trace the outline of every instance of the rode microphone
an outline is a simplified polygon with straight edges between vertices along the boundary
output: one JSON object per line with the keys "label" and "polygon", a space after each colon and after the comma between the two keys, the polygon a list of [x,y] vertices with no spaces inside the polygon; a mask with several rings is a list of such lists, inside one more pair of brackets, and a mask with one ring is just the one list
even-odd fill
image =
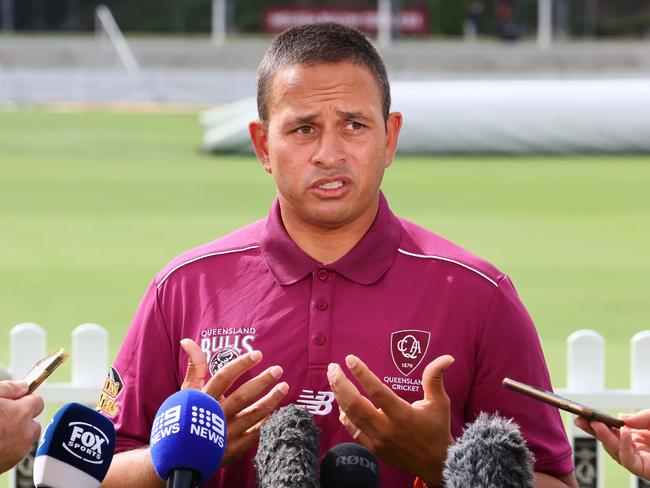
{"label": "rode microphone", "polygon": [[165,481],[168,488],[194,488],[210,479],[217,470],[225,453],[226,437],[226,425],[222,408],[217,401],[210,396],[198,390],[186,389],[173,394],[164,401],[155,416],[150,437],[150,451],[153,465],[156,472]]}
{"label": "rode microphone", "polygon": [[290,404],[274,412],[266,422],[260,427],[260,438],[257,452],[254,461],[258,484],[258,488],[318,488],[317,462],[319,455],[319,442],[320,432],[313,422],[312,416],[306,409]]}
{"label": "rode microphone", "polygon": [[533,455],[527,447],[516,423],[511,419],[506,419],[495,414],[490,416],[482,412],[474,423],[468,425],[456,444],[449,448],[443,476],[447,488],[534,488]]}
{"label": "rode microphone", "polygon": [[79,403],[70,403],[65,405],[56,413],[45,431],[35,456],[33,474],[34,486],[41,488],[97,488],[108,472],[115,448],[115,430],[111,421],[99,413]]}
{"label": "rode microphone", "polygon": [[331,448],[322,459],[320,467],[320,478],[321,488],[380,488],[380,482],[379,465],[376,458],[372,452],[363,446],[353,443],[342,443]]}

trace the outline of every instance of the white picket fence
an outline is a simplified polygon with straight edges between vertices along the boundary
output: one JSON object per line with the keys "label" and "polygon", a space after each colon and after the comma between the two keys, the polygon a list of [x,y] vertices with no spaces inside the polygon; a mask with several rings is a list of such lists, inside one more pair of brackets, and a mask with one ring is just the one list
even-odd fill
{"label": "white picket fence", "polygon": [[[630,351],[630,384],[628,389],[605,389],[605,340],[599,333],[589,330],[578,330],[568,337],[567,387],[556,390],[559,394],[596,408],[605,410],[628,411],[650,408],[650,331],[639,332],[631,338]],[[76,327],[72,332],[70,353],[71,369],[71,382],[46,381],[37,391],[47,403],[66,403],[72,401],[93,405],[97,402],[108,370],[108,332],[97,324],[88,323]],[[58,344],[46,350],[46,331],[37,324],[24,323],[16,326],[10,331],[10,365],[12,378],[22,378],[37,360],[62,345]],[[574,457],[581,487],[604,488],[604,454],[599,444],[589,443],[589,437],[571,424],[569,436],[574,443],[588,443],[576,450]],[[630,487],[635,488],[650,485],[630,476]]]}

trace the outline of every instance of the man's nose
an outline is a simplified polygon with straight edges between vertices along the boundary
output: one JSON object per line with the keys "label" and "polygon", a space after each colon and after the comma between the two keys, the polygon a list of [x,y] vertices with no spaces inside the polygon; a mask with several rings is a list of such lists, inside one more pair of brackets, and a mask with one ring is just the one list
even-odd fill
{"label": "man's nose", "polygon": [[317,165],[328,168],[333,167],[345,161],[346,159],[345,148],[345,144],[340,133],[334,129],[329,130],[322,130],[318,139],[316,148],[312,158],[312,162]]}

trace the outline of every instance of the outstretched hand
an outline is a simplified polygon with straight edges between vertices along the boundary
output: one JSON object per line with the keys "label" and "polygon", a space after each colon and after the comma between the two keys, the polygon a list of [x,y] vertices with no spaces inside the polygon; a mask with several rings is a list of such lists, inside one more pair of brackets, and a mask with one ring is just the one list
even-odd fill
{"label": "outstretched hand", "polygon": [[590,422],[579,417],[575,419],[574,424],[597,438],[602,444],[607,453],[620,464],[637,476],[650,480],[650,408],[630,415],[621,414],[620,418],[625,422],[625,426],[620,429],[611,428],[600,422],[594,421]]}
{"label": "outstretched hand", "polygon": [[333,363],[328,366],[328,378],[339,405],[341,422],[353,437],[387,463],[418,476],[433,487],[439,485],[442,479],[441,474],[448,447],[453,441],[450,425],[450,402],[443,385],[443,372],[455,361],[452,356],[447,355],[436,358],[425,368],[422,379],[424,398],[411,404],[399,397],[377,378],[359,358],[350,354],[346,359],[346,365],[368,396],[363,396],[349,379],[338,364]]}
{"label": "outstretched hand", "polygon": [[286,395],[289,387],[286,382],[277,383],[283,372],[280,366],[271,366],[257,376],[251,379],[226,396],[225,394],[239,377],[262,360],[262,353],[258,351],[249,352],[235,359],[221,369],[205,384],[205,379],[208,369],[207,360],[204,353],[196,343],[190,339],[182,339],[181,344],[188,356],[188,368],[181,389],[191,388],[200,389],[217,400],[223,409],[227,427],[226,451],[221,466],[227,466],[235,462],[259,440],[259,427],[262,421],[270,415]]}

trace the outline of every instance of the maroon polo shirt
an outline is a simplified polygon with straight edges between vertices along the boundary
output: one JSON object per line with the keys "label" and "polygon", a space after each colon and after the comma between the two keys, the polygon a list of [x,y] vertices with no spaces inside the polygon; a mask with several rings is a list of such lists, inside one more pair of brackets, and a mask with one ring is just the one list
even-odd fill
{"label": "maroon polo shirt", "polygon": [[[290,239],[283,225],[277,200],[266,218],[176,258],[155,277],[141,303],[108,378],[99,404],[103,412],[115,421],[118,452],[147,445],[153,418],[160,404],[181,386],[188,362],[178,342],[185,337],[194,339],[205,352],[211,374],[240,354],[256,349],[264,352],[263,362],[240,379],[239,385],[273,364],[280,364],[290,388],[284,403],[296,403],[310,409],[321,432],[321,456],[334,445],[353,440],[338,421],[339,410],[325,374],[330,361],[344,365],[345,355],[357,354],[387,386],[409,403],[423,398],[421,378],[425,365],[439,355],[450,354],[457,359],[445,374],[445,386],[451,400],[451,423],[454,437],[482,410],[515,418],[536,458],[536,470],[560,476],[573,470],[570,448],[557,410],[502,388],[501,380],[507,376],[547,389],[552,389],[537,333],[510,280],[490,264],[437,235],[393,215],[382,194],[376,219],[366,234],[350,252],[333,264],[322,265],[307,255]],[[233,466],[220,470],[208,487],[254,487],[253,449]],[[382,487],[412,487],[414,476],[381,463]]]}

